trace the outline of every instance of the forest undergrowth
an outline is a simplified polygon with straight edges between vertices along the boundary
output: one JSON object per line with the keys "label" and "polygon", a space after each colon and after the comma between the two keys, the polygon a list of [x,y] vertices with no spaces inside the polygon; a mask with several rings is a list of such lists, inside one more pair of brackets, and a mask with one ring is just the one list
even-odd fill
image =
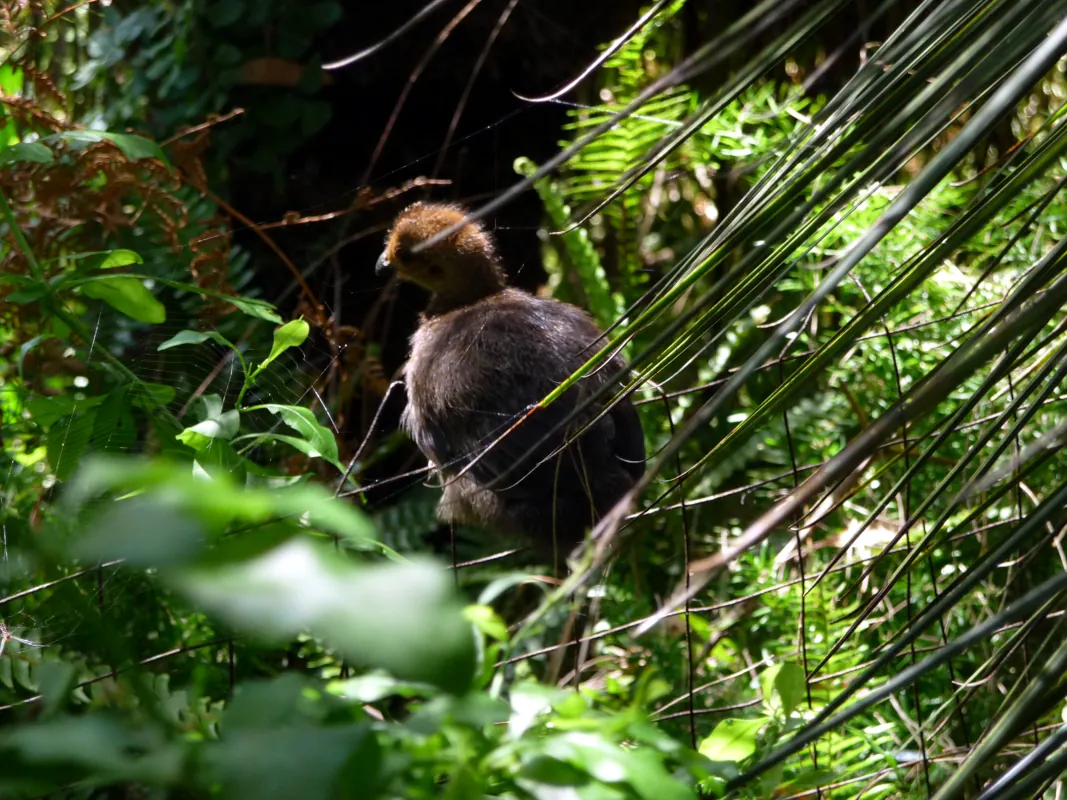
{"label": "forest undergrowth", "polygon": [[[288,57],[306,59],[303,79],[280,82],[290,101],[272,129],[254,108],[231,136],[229,97],[260,53],[202,50],[200,35],[241,42],[227,26],[296,25],[284,3],[243,14],[240,1],[206,12],[190,1],[182,24],[164,25],[164,3],[131,10],[41,1],[3,5],[0,77],[0,534],[0,797],[510,798],[566,799],[1059,797],[1067,764],[1063,616],[1067,588],[1064,378],[1067,367],[1066,197],[1067,2],[956,0],[875,6],[870,22],[895,12],[884,42],[822,40],[845,0],[757,4],[696,45],[684,0],[651,3],[578,84],[528,102],[567,105],[557,158],[515,158],[512,187],[466,202],[479,219],[527,191],[543,206],[539,239],[546,294],[588,309],[610,339],[561,390],[620,348],[632,366],[627,385],[643,421],[650,469],[560,575],[476,528],[443,531],[433,516],[437,493],[405,439],[377,416],[400,391],[382,363],[396,291],[384,286],[362,319],[344,318],[326,270],[346,241],[382,232],[376,216],[450,187],[428,169],[411,181],[350,187],[334,211],[303,209],[276,221],[252,221],[225,199],[226,159],[269,167],[324,125],[315,38],[343,12],[337,3],[315,3]],[[812,90],[839,47],[863,50],[858,69],[830,91]],[[296,259],[274,237],[297,225],[324,232]],[[198,58],[231,59],[231,72],[208,69]],[[580,642],[569,635],[577,611],[587,616]],[[253,157],[246,145],[257,125],[264,135]],[[280,269],[287,289],[265,292]],[[512,2],[489,17],[507,25]],[[263,247],[255,257],[237,233]]]}

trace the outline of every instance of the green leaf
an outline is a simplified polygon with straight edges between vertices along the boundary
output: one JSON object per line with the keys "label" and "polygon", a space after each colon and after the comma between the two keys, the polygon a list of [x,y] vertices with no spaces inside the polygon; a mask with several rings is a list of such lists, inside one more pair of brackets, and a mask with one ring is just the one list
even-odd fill
{"label": "green leaf", "polygon": [[91,776],[110,782],[129,782],[165,785],[177,782],[182,776],[186,754],[186,745],[165,743],[159,730],[134,727],[100,715],[78,717],[58,717],[45,722],[9,726],[0,739],[0,752],[4,752],[5,761],[44,767],[59,773],[62,780],[71,781]]}
{"label": "green leaf", "polygon": [[166,311],[163,305],[156,299],[139,278],[119,275],[107,277],[87,282],[80,287],[82,294],[88,297],[102,300],[121,312],[134,319],[144,322],[158,324],[166,321]]}
{"label": "green leaf", "polygon": [[135,446],[137,439],[137,432],[131,407],[127,397],[128,386],[121,386],[106,396],[96,415],[91,442],[97,451],[125,452]]}
{"label": "green leaf", "polygon": [[326,687],[327,691],[345,700],[362,704],[378,702],[388,697],[397,696],[408,698],[419,697],[431,697],[437,694],[437,690],[431,685],[397,680],[389,675],[380,673],[370,673],[353,678],[329,682]]}
{"label": "green leaf", "polygon": [[312,411],[300,406],[276,404],[265,404],[252,408],[262,408],[280,417],[288,426],[297,431],[307,443],[307,451],[309,455],[316,454],[343,471],[345,466],[340,464],[336,438],[330,430],[319,424]]}
{"label": "green leaf", "polygon": [[213,480],[223,476],[241,486],[246,482],[248,469],[250,462],[238,453],[229,441],[221,438],[205,439],[200,438],[193,433],[188,445],[197,451],[192,470],[194,477]]}
{"label": "green leaf", "polygon": [[16,66],[9,64],[0,65],[0,90],[6,95],[12,96],[21,94],[24,84],[24,74],[22,69]]}
{"label": "green leaf", "polygon": [[586,772],[564,761],[537,753],[524,759],[519,773],[521,777],[527,780],[554,787],[570,787],[587,785],[590,781],[589,776]]}
{"label": "green leaf", "polygon": [[224,736],[241,729],[254,730],[294,724],[307,720],[302,716],[301,707],[306,705],[303,701],[304,693],[310,682],[302,675],[294,673],[285,673],[269,680],[251,680],[239,684],[232,699],[228,702],[221,723]]}
{"label": "green leaf", "polygon": [[153,278],[159,283],[178,290],[215,298],[232,305],[248,315],[280,325],[284,322],[271,304],[263,300],[226,294],[187,283],[160,278]]}
{"label": "green leaf", "polygon": [[404,560],[392,551],[377,543],[376,531],[369,517],[349,502],[336,498],[321,485],[313,484],[303,484],[267,492],[271,498],[273,509],[278,513],[289,514],[304,521],[311,526],[339,536],[357,545],[370,546],[397,560]]}
{"label": "green leaf", "polygon": [[42,141],[59,140],[74,144],[91,144],[103,141],[109,141],[116,145],[127,158],[134,161],[146,158],[157,159],[169,167],[167,159],[159,145],[148,139],[136,135],[90,130],[76,130],[63,132],[47,137]]}
{"label": "green leaf", "polygon": [[[228,442],[236,437],[240,427],[240,416],[236,408],[224,413],[222,398],[214,394],[202,395],[198,404],[201,414],[201,422],[186,428],[176,435],[177,439],[200,454],[211,446],[214,441]],[[227,468],[233,465],[228,463],[231,459],[225,459],[221,465]],[[179,336],[185,333],[200,335],[190,331],[183,331]]]}
{"label": "green leaf", "polygon": [[25,305],[39,300],[48,293],[48,287],[42,284],[33,284],[27,288],[14,291],[7,294],[5,298],[6,301],[16,305]]}
{"label": "green leaf", "polygon": [[556,687],[548,686],[531,681],[523,681],[512,685],[509,697],[512,713],[508,721],[509,735],[512,739],[520,739],[540,715],[547,714],[552,708],[553,704],[564,697],[564,692]]}
{"label": "green leaf", "polygon": [[152,410],[160,406],[166,406],[174,400],[176,393],[174,387],[165,384],[149,383],[143,383],[132,388],[130,401],[132,406],[145,409]]}
{"label": "green leaf", "polygon": [[277,324],[282,324],[282,319],[271,304],[265,301],[251,298],[226,295],[219,295],[219,298],[231,304],[247,315]]}
{"label": "green leaf", "polygon": [[206,751],[205,758],[221,786],[221,796],[262,800],[289,800],[293,798],[334,798],[356,800],[375,796],[382,759],[381,749],[369,724],[321,727],[301,724],[292,726],[251,730],[240,729],[224,737]]}
{"label": "green leaf", "polygon": [[74,547],[74,553],[80,558],[92,563],[121,559],[131,566],[155,567],[188,562],[203,550],[206,542],[202,525],[172,504],[153,496],[143,496],[114,502],[106,506],[104,511],[89,521]]}
{"label": "green leaf", "polygon": [[338,468],[343,470],[343,466],[334,459],[330,459],[327,454],[322,453],[317,444],[296,437],[280,434],[262,433],[260,434],[249,434],[245,437],[240,438],[253,438],[259,441],[278,441],[289,445],[313,458],[324,458]]}
{"label": "green leaf", "polygon": [[240,416],[238,410],[231,410],[214,418],[205,420],[192,426],[186,428],[177,435],[177,439],[199,453],[211,445],[212,440],[219,439],[229,441],[235,437],[240,427]]}
{"label": "green leaf", "polygon": [[756,734],[771,720],[765,717],[750,719],[725,719],[718,723],[710,735],[701,742],[698,749],[700,753],[713,761],[726,762],[736,762],[744,760],[754,754],[757,748]]}
{"label": "green leaf", "polygon": [[11,145],[0,150],[0,166],[20,162],[26,162],[43,164],[51,162],[55,159],[50,148],[40,142],[30,142]]}
{"label": "green leaf", "polygon": [[169,339],[162,343],[157,347],[157,351],[161,351],[179,346],[193,344],[199,344],[209,340],[230,348],[235,349],[232,343],[216,331],[209,331],[201,332],[189,330],[182,330]]}
{"label": "green leaf", "polygon": [[98,406],[106,399],[107,395],[84,398],[79,398],[72,395],[58,395],[51,397],[36,397],[28,401],[25,406],[34,422],[42,428],[47,430],[60,418],[73,414],[78,410],[85,412]]}
{"label": "green leaf", "polygon": [[60,480],[66,480],[74,473],[90,442],[95,422],[96,409],[82,410],[50,427],[46,440],[47,455],[56,477]]}
{"label": "green leaf", "polygon": [[169,575],[167,580],[199,605],[229,624],[269,642],[281,643],[307,630],[323,640],[346,658],[364,666],[381,668],[402,679],[428,683],[456,693],[469,688],[474,672],[474,640],[449,574],[440,564],[425,562],[357,567],[330,549],[296,538],[255,559],[222,568],[192,568]]}
{"label": "green leaf", "polygon": [[85,269],[111,269],[136,264],[144,264],[143,259],[138,253],[127,249],[117,249],[94,255],[86,260]]}
{"label": "green leaf", "polygon": [[506,624],[493,608],[486,605],[469,605],[464,610],[464,616],[485,635],[502,642],[506,642],[509,638]]}
{"label": "green leaf", "polygon": [[696,795],[692,787],[672,777],[658,754],[650,750],[638,749],[626,749],[608,740],[598,733],[586,732],[572,732],[548,739],[543,746],[543,752],[547,756],[580,768],[597,781],[608,784],[628,784],[635,794],[643,800],[695,800]]}
{"label": "green leaf", "polygon": [[287,349],[301,345],[307,338],[310,328],[306,321],[301,318],[286,323],[274,331],[273,342],[271,352],[263,362],[259,364],[255,371],[256,375],[271,363]]}
{"label": "green leaf", "polygon": [[44,711],[43,716],[50,716],[63,707],[67,702],[76,682],[77,676],[75,667],[67,662],[51,660],[44,660],[37,669],[37,676],[39,689],[44,701]]}
{"label": "green leaf", "polygon": [[806,696],[806,683],[803,669],[794,662],[788,661],[775,664],[764,671],[760,678],[760,682],[765,704],[771,713],[786,718],[794,711]]}
{"label": "green leaf", "polygon": [[[74,515],[90,500],[108,492],[164,492],[176,508],[185,510],[217,532],[237,519],[249,524],[285,520],[294,528],[310,525],[353,541],[361,545],[374,543],[375,531],[368,518],[352,504],[336,498],[321,485],[306,484],[280,488],[244,488],[225,472],[195,475],[189,470],[188,463],[174,463],[161,459],[123,458],[96,456],[88,461],[64,494],[64,514]],[[217,397],[209,396],[204,399],[209,412],[216,412],[222,402]],[[377,544],[375,548],[389,555],[393,552]]]}

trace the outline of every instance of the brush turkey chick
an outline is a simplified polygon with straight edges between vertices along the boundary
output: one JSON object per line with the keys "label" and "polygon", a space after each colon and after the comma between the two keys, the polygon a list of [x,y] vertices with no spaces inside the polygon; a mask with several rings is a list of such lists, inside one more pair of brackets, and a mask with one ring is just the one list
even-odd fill
{"label": "brush turkey chick", "polygon": [[587,313],[574,306],[508,287],[488,230],[470,221],[446,238],[416,252],[417,247],[466,218],[465,209],[451,204],[416,203],[397,215],[375,272],[393,269],[399,277],[426,288],[433,294],[410,343],[410,356],[403,370],[409,399],[401,423],[445,484],[437,515],[444,522],[473,524],[524,539],[544,553],[560,553],[581,541],[585,533],[645,472],[645,445],[639,418],[628,396],[622,399],[576,440],[557,453],[563,443],[596,417],[617,392],[611,391],[575,419],[569,419],[579,402],[607,383],[619,388],[627,367],[618,357],[582,380],[549,406],[540,408],[503,436],[528,410],[556,388],[599,349],[601,332]]}

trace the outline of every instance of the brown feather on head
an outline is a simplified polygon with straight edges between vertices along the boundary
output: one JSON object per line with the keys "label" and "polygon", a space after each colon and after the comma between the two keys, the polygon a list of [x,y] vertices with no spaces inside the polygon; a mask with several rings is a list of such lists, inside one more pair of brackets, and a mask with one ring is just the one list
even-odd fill
{"label": "brown feather on head", "polygon": [[505,276],[497,261],[492,236],[477,222],[468,223],[443,240],[417,252],[416,248],[446,229],[462,222],[466,217],[466,210],[459,205],[418,202],[404,209],[396,218],[386,240],[386,246],[376,265],[377,274],[392,267],[399,277],[420,285],[434,293],[437,307],[458,307],[499,292],[505,288]]}

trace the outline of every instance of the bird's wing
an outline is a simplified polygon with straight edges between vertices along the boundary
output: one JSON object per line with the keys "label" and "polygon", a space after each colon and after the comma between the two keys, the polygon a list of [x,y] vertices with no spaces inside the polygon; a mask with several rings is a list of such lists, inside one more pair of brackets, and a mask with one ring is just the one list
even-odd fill
{"label": "bird's wing", "polygon": [[644,474],[646,455],[644,435],[638,414],[631,401],[627,398],[613,405],[609,414],[614,426],[611,442],[612,452],[626,471],[636,480]]}
{"label": "bird's wing", "polygon": [[[543,496],[547,485],[572,480],[574,468],[565,455],[557,470],[556,458],[545,461],[564,440],[565,429],[557,430],[573,413],[579,393],[576,387],[546,407],[532,408],[587,359],[597,348],[583,349],[600,333],[588,318],[576,308],[525,296],[516,301],[482,305],[477,314],[457,315],[439,335],[440,346],[414,356],[409,376],[412,405],[409,428],[420,448],[453,475],[465,469],[475,481],[509,497]],[[605,436],[613,428],[619,459],[642,463],[644,454],[639,422],[628,402],[599,421],[586,437]],[[569,425],[574,432],[590,417],[584,414]],[[591,380],[614,379],[609,369]]]}

